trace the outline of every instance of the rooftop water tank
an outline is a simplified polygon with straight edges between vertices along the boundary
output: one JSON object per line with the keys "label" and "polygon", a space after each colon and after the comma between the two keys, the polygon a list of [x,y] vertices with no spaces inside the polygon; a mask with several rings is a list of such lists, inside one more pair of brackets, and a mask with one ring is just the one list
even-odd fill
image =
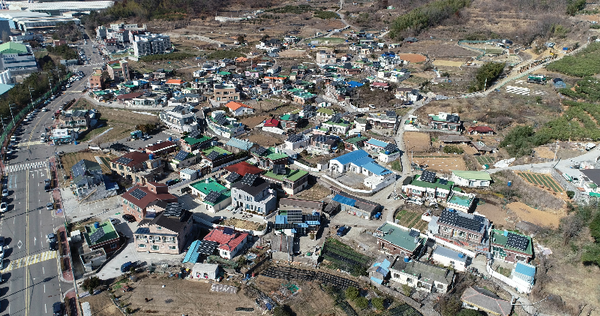
{"label": "rooftop water tank", "polygon": [[152,154],[149,154],[149,160],[153,160],[154,158],[154,154],[150,153]]}
{"label": "rooftop water tank", "polygon": [[94,228],[97,229],[99,228],[99,222],[94,222]]}
{"label": "rooftop water tank", "polygon": [[410,260],[411,259],[407,256],[404,257],[404,262],[408,263]]}

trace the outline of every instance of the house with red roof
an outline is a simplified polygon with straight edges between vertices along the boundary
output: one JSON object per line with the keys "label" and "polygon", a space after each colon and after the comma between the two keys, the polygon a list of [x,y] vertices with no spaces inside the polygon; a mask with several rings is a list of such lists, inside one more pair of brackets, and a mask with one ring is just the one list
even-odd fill
{"label": "house with red roof", "polygon": [[222,178],[227,188],[231,188],[231,184],[239,181],[247,174],[253,174],[257,175],[262,174],[263,170],[245,161],[244,161],[225,167],[225,170],[230,172]]}
{"label": "house with red roof", "polygon": [[184,84],[184,81],[181,79],[170,79],[166,81],[166,84],[169,85],[176,86],[180,86]]}
{"label": "house with red roof", "polygon": [[150,146],[149,146],[145,148],[145,152],[149,154],[154,154],[155,157],[161,155],[165,155],[169,153],[174,152],[177,150],[177,143],[170,141],[163,141]]}
{"label": "house with red roof", "polygon": [[212,230],[209,234],[204,237],[203,241],[210,241],[215,242],[219,244],[218,250],[221,257],[227,259],[232,259],[242,250],[248,239],[249,235],[248,233],[242,232],[237,231],[231,228],[224,228],[220,227]]}
{"label": "house with red roof", "polygon": [[234,101],[230,101],[225,105],[230,111],[233,115],[233,116],[237,116],[249,114],[253,114],[254,113],[254,109],[247,105],[243,103]]}
{"label": "house with red roof", "polygon": [[271,119],[267,119],[264,124],[264,127],[279,127],[279,126],[280,121],[274,118],[269,118]]}
{"label": "house with red roof", "polygon": [[145,185],[146,182],[154,181],[156,175],[162,172],[163,165],[161,160],[155,158],[153,154],[144,153],[142,152],[135,151],[127,153],[120,157],[111,160],[109,168],[121,176],[126,178],[134,183]]}
{"label": "house with red roof", "polygon": [[491,128],[488,126],[473,126],[468,128],[468,133],[471,135],[494,135],[495,133],[495,131]]}
{"label": "house with red roof", "polygon": [[132,215],[139,221],[145,218],[149,208],[158,203],[168,203],[177,202],[178,198],[168,192],[168,186],[165,184],[153,182],[149,182],[144,186],[136,185],[122,195],[123,201],[123,209],[124,213]]}

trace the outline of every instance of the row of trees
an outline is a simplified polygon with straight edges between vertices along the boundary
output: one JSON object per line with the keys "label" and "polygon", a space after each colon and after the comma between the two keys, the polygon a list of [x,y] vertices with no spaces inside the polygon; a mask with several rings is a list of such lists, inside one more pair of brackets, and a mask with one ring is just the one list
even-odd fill
{"label": "row of trees", "polygon": [[470,92],[485,90],[486,88],[491,86],[494,81],[501,75],[506,64],[502,63],[488,62],[478,69],[475,79],[471,87],[469,87]]}
{"label": "row of trees", "polygon": [[551,71],[554,71],[573,76],[580,77],[593,76],[600,73],[600,43],[595,42],[590,44],[584,49],[576,54],[577,55],[566,56],[561,59],[548,64],[546,68]]}
{"label": "row of trees", "polygon": [[392,23],[390,34],[391,38],[399,38],[404,31],[411,31],[414,33],[418,33],[423,30],[430,27],[436,26],[456,13],[460,10],[470,5],[471,0],[439,0],[423,5],[412,10],[407,13],[400,16]]}
{"label": "row of trees", "polygon": [[77,51],[73,48],[72,48],[67,45],[61,45],[57,46],[47,46],[46,49],[50,54],[56,55],[61,57],[61,58],[66,60],[77,59],[78,57]]}

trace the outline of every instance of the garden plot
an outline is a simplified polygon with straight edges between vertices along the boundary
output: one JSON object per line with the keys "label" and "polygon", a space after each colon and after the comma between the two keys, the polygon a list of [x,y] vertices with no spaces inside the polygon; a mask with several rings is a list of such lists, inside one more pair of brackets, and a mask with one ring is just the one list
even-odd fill
{"label": "garden plot", "polygon": [[517,172],[517,174],[527,182],[531,184],[546,190],[563,199],[567,200],[568,198],[565,191],[554,179],[551,175],[546,174],[523,172]]}
{"label": "garden plot", "polygon": [[413,156],[412,162],[424,167],[429,170],[445,173],[449,174],[452,170],[466,170],[466,164],[462,156],[458,155],[454,155],[450,156]]}
{"label": "garden plot", "polygon": [[428,222],[421,220],[421,213],[404,210],[401,210],[396,216],[399,225],[409,228],[413,228],[418,230],[422,232],[425,232],[427,228]]}
{"label": "garden plot", "polygon": [[405,147],[407,151],[422,152],[429,150],[431,146],[431,141],[429,133],[411,132],[405,132],[404,137]]}
{"label": "garden plot", "polygon": [[359,275],[366,270],[371,259],[370,258],[355,251],[349,246],[334,238],[329,238],[325,243],[321,256],[330,263],[331,267],[335,269],[338,269],[349,272],[353,275]]}

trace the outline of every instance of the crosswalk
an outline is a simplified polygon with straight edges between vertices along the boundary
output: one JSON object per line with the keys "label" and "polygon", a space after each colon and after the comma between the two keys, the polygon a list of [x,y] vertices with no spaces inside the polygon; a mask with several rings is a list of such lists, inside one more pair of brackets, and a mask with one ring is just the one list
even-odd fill
{"label": "crosswalk", "polygon": [[36,145],[38,145],[45,144],[40,141],[31,141],[29,142],[22,142],[17,145],[19,147],[26,147]]}
{"label": "crosswalk", "polygon": [[28,163],[11,165],[7,165],[5,168],[5,172],[8,173],[16,172],[26,170],[46,168],[48,166],[48,162],[46,161],[39,161],[35,162],[32,162]]}
{"label": "crosswalk", "polygon": [[8,266],[0,271],[1,273],[5,273],[21,268],[35,264],[41,262],[57,258],[57,251],[47,251],[33,255],[32,255],[18,259],[12,260]]}

